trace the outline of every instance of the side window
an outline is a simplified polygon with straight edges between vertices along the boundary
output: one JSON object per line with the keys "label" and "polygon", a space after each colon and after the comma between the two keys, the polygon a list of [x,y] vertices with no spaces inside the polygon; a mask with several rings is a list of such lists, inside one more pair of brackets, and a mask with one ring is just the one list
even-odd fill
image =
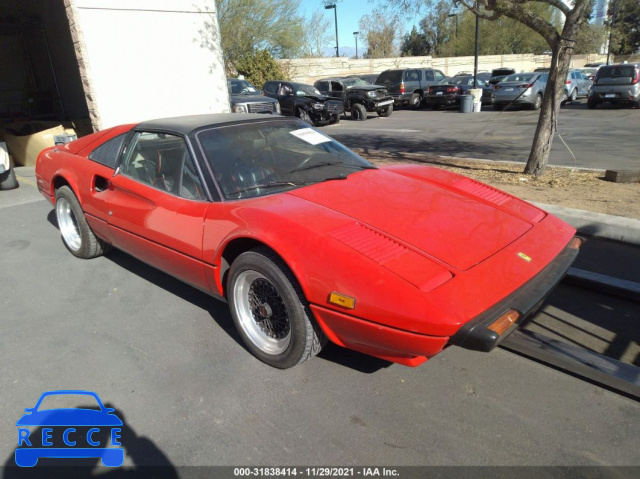
{"label": "side window", "polygon": [[405,81],[420,81],[421,77],[420,72],[415,70],[410,70],[405,73]]}
{"label": "side window", "polygon": [[126,133],[113,138],[92,151],[89,156],[90,159],[110,168],[115,170],[115,165],[126,135]]}
{"label": "side window", "polygon": [[[434,71],[435,81],[439,82],[445,78],[445,76],[441,71],[437,70]],[[489,78],[485,79],[488,80],[488,79]]]}
{"label": "side window", "polygon": [[183,138],[170,134],[150,132],[137,132],[131,143],[123,161],[120,173],[153,187],[184,198],[199,200],[205,200],[204,190],[193,161]]}
{"label": "side window", "polygon": [[341,84],[338,82],[331,82],[331,90],[335,92],[342,92],[343,89]]}
{"label": "side window", "polygon": [[329,91],[328,84],[329,86],[329,83],[325,81],[321,81],[317,82],[317,88],[319,91],[324,92]]}
{"label": "side window", "polygon": [[281,85],[278,95],[283,96],[285,96],[293,93],[293,89],[288,85],[285,84]]}
{"label": "side window", "polygon": [[434,72],[432,71],[425,71],[425,81],[434,81]]}
{"label": "side window", "polygon": [[277,83],[271,82],[269,82],[264,85],[264,91],[271,94],[276,94],[278,86]]}

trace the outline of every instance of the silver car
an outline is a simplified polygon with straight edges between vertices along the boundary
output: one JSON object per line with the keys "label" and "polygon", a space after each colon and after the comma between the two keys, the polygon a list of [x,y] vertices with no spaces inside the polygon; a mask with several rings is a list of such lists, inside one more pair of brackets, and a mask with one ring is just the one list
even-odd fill
{"label": "silver car", "polygon": [[605,102],[630,105],[636,108],[640,108],[640,63],[628,63],[603,66],[599,70],[588,97],[587,106],[592,109],[596,108],[600,104]]}
{"label": "silver car", "polygon": [[574,101],[579,97],[588,97],[592,82],[583,72],[577,69],[572,69],[567,73],[567,77],[565,81],[562,103],[563,104],[570,101]]}
{"label": "silver car", "polygon": [[494,109],[498,110],[502,110],[513,104],[516,105],[525,105],[534,110],[538,110],[542,106],[542,101],[546,88],[548,76],[548,72],[527,72],[523,73],[516,73],[508,76],[498,83],[494,85]]}

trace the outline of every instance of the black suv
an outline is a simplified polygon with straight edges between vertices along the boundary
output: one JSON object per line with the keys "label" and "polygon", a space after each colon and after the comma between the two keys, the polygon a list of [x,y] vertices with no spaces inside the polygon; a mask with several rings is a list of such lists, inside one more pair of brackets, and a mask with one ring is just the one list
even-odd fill
{"label": "black suv", "polygon": [[493,69],[488,83],[494,85],[498,83],[507,76],[516,73],[516,70],[512,68],[508,68],[504,67],[506,68],[501,68]]}
{"label": "black suv", "polygon": [[227,83],[230,96],[230,101],[232,112],[237,113],[280,113],[280,106],[276,100],[261,95],[258,89],[246,80],[242,79],[227,78]]}
{"label": "black suv", "polygon": [[351,111],[351,119],[365,121],[367,117],[367,112],[375,112],[382,117],[388,117],[392,114],[394,100],[387,92],[385,88],[377,85],[373,85],[357,77],[349,77],[345,78],[329,78],[316,81],[314,85],[322,94],[343,100],[345,111]]}
{"label": "black suv", "polygon": [[285,115],[295,116],[310,124],[315,126],[338,123],[340,121],[340,117],[344,112],[343,102],[323,95],[313,86],[305,84],[293,82],[275,80],[266,82],[263,87],[263,93],[268,97],[278,100],[281,109],[281,113]]}
{"label": "black suv", "polygon": [[375,83],[378,85],[384,86],[393,98],[396,105],[411,105],[414,109],[419,107],[424,101],[427,96],[429,86],[436,84],[446,77],[440,70],[429,68],[408,68],[402,69],[386,70],[379,75]]}

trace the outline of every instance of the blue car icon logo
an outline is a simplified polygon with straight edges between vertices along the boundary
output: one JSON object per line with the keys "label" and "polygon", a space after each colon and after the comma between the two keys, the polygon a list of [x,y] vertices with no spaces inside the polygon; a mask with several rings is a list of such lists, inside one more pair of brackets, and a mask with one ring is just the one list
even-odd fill
{"label": "blue car icon logo", "polygon": [[[105,467],[120,467],[124,461],[124,451],[120,442],[122,422],[114,413],[114,409],[106,408],[95,392],[76,390],[57,390],[43,393],[34,407],[25,409],[25,414],[17,421],[18,431],[18,446],[15,451],[15,463],[21,467],[32,467],[36,465],[39,458],[100,458]],[[85,396],[95,399],[100,409],[76,408],[41,409],[42,402],[49,396]],[[28,427],[38,427],[38,433],[34,434]]]}

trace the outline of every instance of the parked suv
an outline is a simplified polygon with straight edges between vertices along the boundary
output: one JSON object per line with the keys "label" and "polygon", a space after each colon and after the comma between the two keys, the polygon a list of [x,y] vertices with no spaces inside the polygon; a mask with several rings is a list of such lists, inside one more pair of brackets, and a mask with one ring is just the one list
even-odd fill
{"label": "parked suv", "polygon": [[636,108],[640,108],[640,63],[629,63],[604,66],[600,67],[590,91],[587,102],[587,106],[592,109],[596,108],[598,104],[607,102],[614,103],[622,103],[630,104]]}
{"label": "parked suv", "polygon": [[446,77],[440,70],[429,68],[419,68],[417,69],[402,69],[386,70],[380,74],[375,83],[385,87],[393,99],[395,105],[411,105],[414,109],[419,107],[424,101],[428,94],[428,87],[436,84]]}
{"label": "parked suv", "polygon": [[592,82],[583,72],[577,69],[568,71],[564,87],[564,93],[562,101],[562,105],[569,101],[574,101],[579,97],[588,97],[589,92]]}
{"label": "parked suv", "polygon": [[346,78],[329,78],[316,81],[314,85],[322,94],[342,100],[344,104],[345,111],[351,111],[351,119],[363,121],[367,119],[367,112],[375,112],[382,117],[386,117],[390,116],[393,110],[393,97],[389,96],[385,88],[381,86],[371,84],[357,77],[350,77]]}
{"label": "parked suv", "polygon": [[313,86],[305,84],[293,82],[275,80],[266,82],[263,87],[263,94],[268,97],[278,100],[282,114],[286,115],[295,116],[306,122],[315,126],[338,123],[340,121],[340,117],[344,112],[344,106],[342,101],[330,98],[322,94]]}
{"label": "parked suv", "polygon": [[232,112],[237,113],[280,113],[280,107],[278,101],[261,95],[258,89],[246,80],[242,79],[227,78],[227,83],[230,96],[230,100]]}

